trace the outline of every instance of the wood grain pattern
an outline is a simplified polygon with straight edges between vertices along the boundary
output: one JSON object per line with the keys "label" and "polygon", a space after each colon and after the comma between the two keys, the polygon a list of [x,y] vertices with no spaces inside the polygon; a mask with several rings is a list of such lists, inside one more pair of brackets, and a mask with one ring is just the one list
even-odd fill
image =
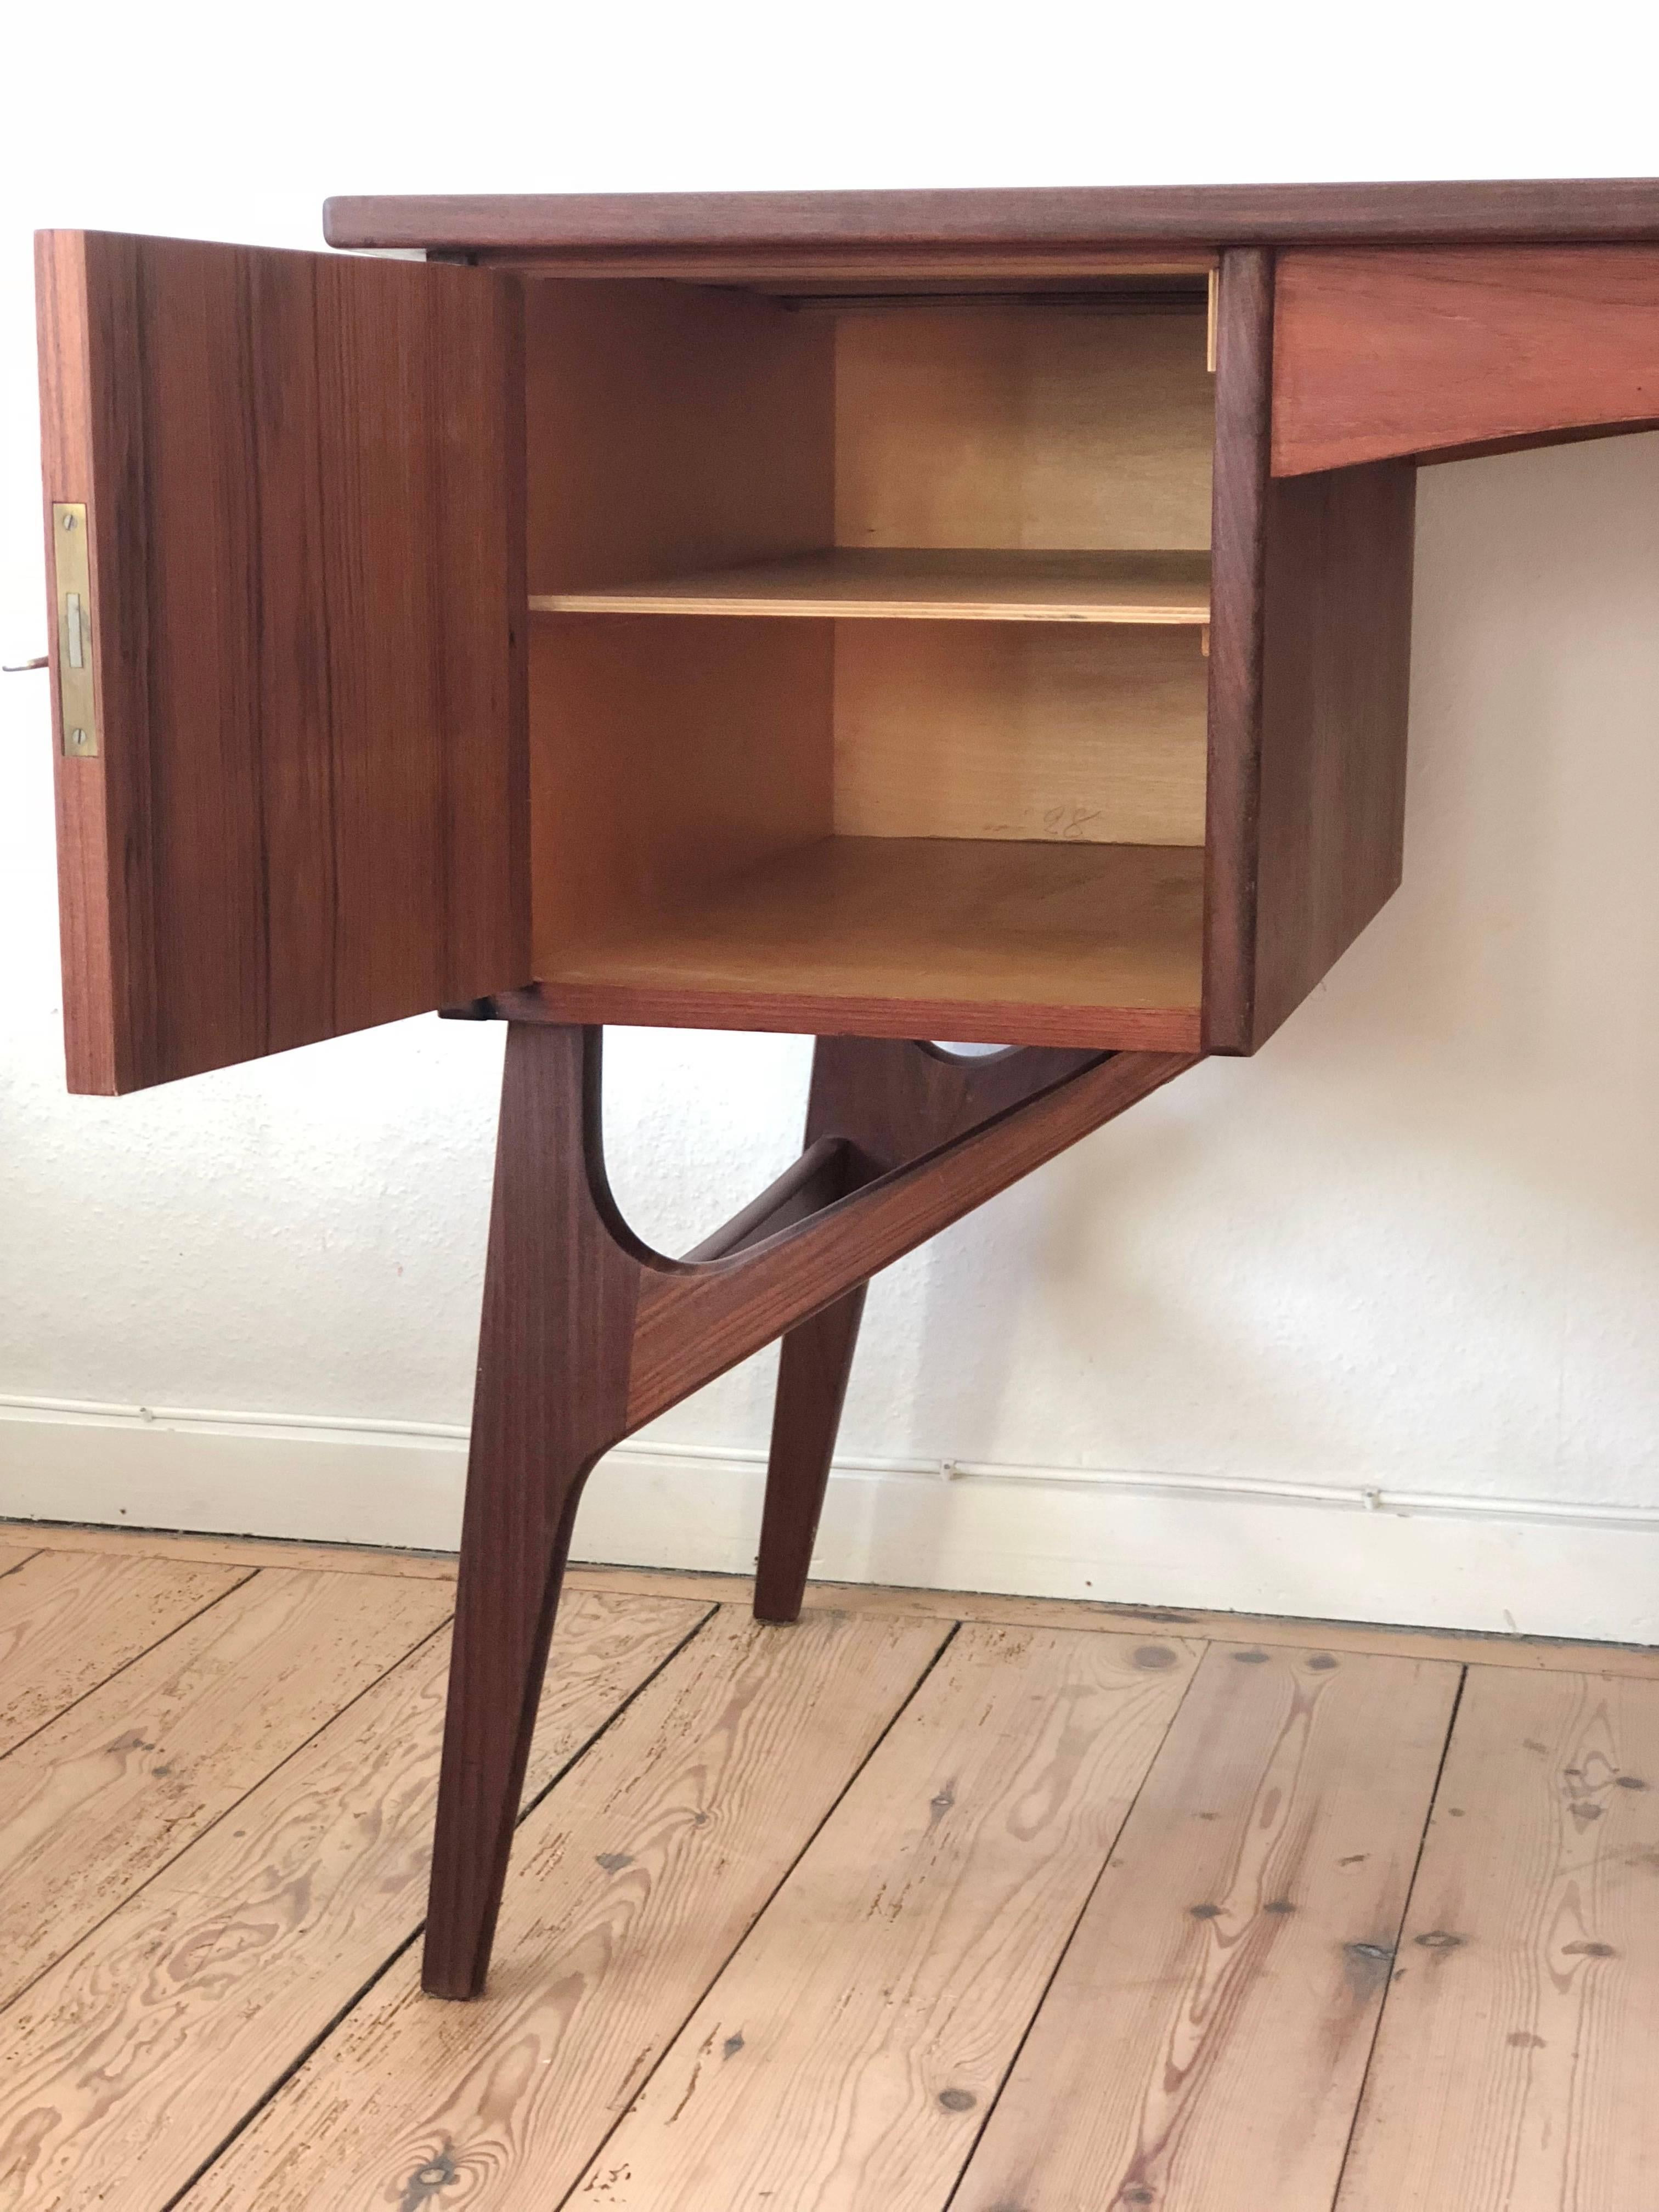
{"label": "wood grain pattern", "polygon": [[45,233],[39,242],[45,496],[87,501],[100,758],[58,762],[67,1044],[72,1089],[126,1091],[507,987],[528,974],[522,646],[525,596],[520,331],[515,286],[477,272],[89,233]]}
{"label": "wood grain pattern", "polygon": [[507,1037],[457,1595],[454,1644],[422,1971],[428,1989],[450,1998],[475,1996],[485,1975],[575,1514],[586,1478],[599,1455],[624,1435],[638,1267],[633,1253],[618,1236],[603,1170],[599,1033],[514,1026]]}
{"label": "wood grain pattern", "polygon": [[1430,251],[1286,252],[1278,262],[1274,325],[1273,468],[1285,477],[1404,456],[1547,441],[1594,426],[1643,428],[1659,420],[1659,246],[1631,244],[1539,247],[1449,246]]}
{"label": "wood grain pattern", "polygon": [[1191,629],[929,624],[838,625],[834,647],[835,762],[833,819],[837,835],[1200,846],[1204,842],[1207,664]]}
{"label": "wood grain pattern", "polygon": [[0,1577],[0,1756],[5,1753],[241,1583],[253,1571],[252,1564],[191,1562],[136,1556],[122,1550],[96,1557],[45,1548]]}
{"label": "wood grain pattern", "polygon": [[1659,2114],[1650,2092],[1651,2057],[1659,2030],[1659,1690],[1648,1683],[1492,1670],[1472,1667],[1437,1802],[1340,2202],[1340,2212],[1391,2212],[1407,2203],[1437,2212],[1623,2212],[1646,2202],[1659,2164]]}
{"label": "wood grain pattern", "polygon": [[663,915],[621,922],[589,941],[567,941],[540,969],[541,1000],[555,1016],[966,1039],[1178,1050],[1195,1041],[1200,989],[1201,854],[1191,848],[1061,842],[837,837],[800,847]]}
{"label": "wood grain pattern", "polygon": [[1196,293],[1185,311],[1114,313],[981,301],[971,307],[917,303],[899,313],[847,308],[836,315],[836,544],[843,547],[1205,551],[1209,543],[1214,397],[1206,365],[1202,295]]}
{"label": "wood grain pattern", "polygon": [[884,2212],[933,2212],[943,2204],[1187,1686],[1199,1650],[1172,1643],[971,1627],[958,1636],[678,2039],[589,2172],[586,2185],[609,2212],[673,2212],[689,2203],[740,2207],[880,2203]]}
{"label": "wood grain pattern", "polygon": [[520,1862],[501,1917],[501,1962],[491,1993],[465,2008],[423,2001],[410,1960],[398,1965],[185,2200],[190,2212],[354,2212],[451,2189],[480,2201],[558,2205],[945,1640],[942,1627],[816,1614],[787,1634],[722,1615],[624,1713],[571,1778],[526,1820]]}
{"label": "wood grain pattern", "polygon": [[[140,2174],[144,2210],[168,2203],[251,2110],[408,1938],[419,1922],[436,1775],[447,1639],[438,1635],[384,1678],[0,2016],[0,2191],[11,2212],[84,2212],[88,2205],[127,2203]],[[544,1785],[695,1628],[706,1608],[672,1601],[588,1596],[567,1607],[530,1769],[532,1787]]]}
{"label": "wood grain pattern", "polygon": [[0,1578],[3,1578],[35,1555],[34,1548],[21,1545],[15,1547],[0,1543]]}
{"label": "wood grain pattern", "polygon": [[1152,2204],[1166,2212],[1212,2212],[1255,2176],[1278,2212],[1327,2212],[1339,2173],[1460,1681],[1455,1668],[1305,1652],[1275,1655],[1214,1644],[1124,1829],[956,2197],[960,2212],[1106,2212]]}
{"label": "wood grain pattern", "polygon": [[0,2007],[69,1948],[445,1620],[451,1597],[445,1585],[376,1580],[347,1597],[337,1578],[266,1569],[179,1629],[14,1752],[7,1761],[0,1835]]}
{"label": "wood grain pattern", "polygon": [[[956,2172],[939,2147],[992,2122],[956,2204],[977,2212],[985,2160],[1017,2114],[1041,2161],[1034,2188],[992,2201],[1042,2212],[1051,2171],[1062,2212],[1228,2206],[1258,2179],[1290,2212],[1331,2203],[1328,2165],[1369,2015],[1345,1971],[1393,1978],[1340,2211],[1632,2212],[1658,2152],[1641,2094],[1659,1981],[1650,1931],[1659,1699],[1658,1654],[1339,1626],[1323,1667],[1301,1623],[1224,1621],[1238,1696],[1212,1695],[1223,1655],[1207,1656],[1001,2095],[996,2048],[1097,1796],[1065,1754],[1103,1758],[1114,1731],[1089,1729],[1090,1699],[1039,1697],[1030,1729],[1006,1706],[1015,1668],[987,1659],[984,1702],[956,1698],[948,1652],[839,1812],[817,1747],[877,1734],[903,1694],[903,1669],[828,1659],[820,1627],[908,1629],[933,1650],[958,1614],[1070,1629],[1105,1627],[1135,1649],[1205,1632],[1202,1616],[1045,1601],[851,1589],[842,1620],[779,1635],[726,1621],[727,1656],[694,1692],[665,1698],[648,1757],[602,1741],[530,1818],[537,1878],[513,1884],[497,1993],[477,2008],[422,2006],[408,1957],[372,1986],[416,1921],[445,1640],[430,1637],[0,2014],[0,2198],[28,2212],[309,2206],[521,2204],[586,2202],[670,2189],[695,2164],[696,2203],[942,2204]],[[666,1657],[714,1595],[746,1598],[743,1579],[610,1569],[571,1577],[638,1595],[574,1598],[548,1695],[602,1725],[638,1681],[641,1633]],[[1476,1660],[1398,1954],[1346,1925],[1367,1882],[1398,1896],[1401,1831],[1430,1762],[1412,1719],[1455,1670],[1404,1662],[1424,1654]],[[866,1066],[846,1146],[882,1157],[920,1109],[947,1128],[962,1066],[923,1050],[831,1040],[823,1055]],[[1088,2130],[1139,2097],[1136,2142],[1168,2120],[1166,2170],[1126,2173]],[[398,1562],[355,1555],[370,1589],[441,1602],[441,1561]],[[749,1847],[782,1816],[818,1836],[775,1895]],[[1042,1759],[1048,1729],[1059,1753],[1002,1821],[978,1781]],[[121,1841],[109,1824],[58,1840],[68,1887]],[[339,1622],[357,1601],[343,1554],[311,1547],[318,1565],[283,1580],[331,1584]],[[701,2001],[716,2038],[687,2034],[629,2120],[622,2111]],[[953,1742],[924,1724],[935,1698],[965,1712],[950,1793],[937,1785]],[[611,1614],[583,1657],[564,1639],[591,1604]],[[695,2160],[684,2142],[719,2106],[728,2127]],[[214,1565],[246,1565],[275,1546],[220,1542]],[[981,1065],[993,1089],[1021,1068],[1013,1054]],[[775,1902],[753,1925],[734,1905],[764,1891]],[[165,1556],[213,1540],[145,1538]],[[673,2068],[692,2094],[672,2124]],[[143,1688],[143,1658],[107,1685]],[[59,1546],[100,1532],[31,1529]],[[553,1772],[538,1737],[532,1788]],[[1093,1931],[1100,1974],[1079,1970]],[[792,1775],[822,1795],[803,1808]]]}
{"label": "wood grain pattern", "polygon": [[722,247],[770,252],[939,247],[972,255],[991,249],[1070,248],[1079,253],[1146,242],[1224,245],[1351,240],[1389,244],[1433,239],[1659,239],[1659,183],[1650,179],[1504,180],[831,191],[333,197],[325,204],[324,234],[333,246],[529,249],[578,255],[617,249]]}
{"label": "wood grain pattern", "polygon": [[1218,275],[1215,333],[1217,359],[1206,790],[1203,1042],[1206,1053],[1248,1052],[1253,1037],[1259,819],[1273,297],[1272,254],[1253,247],[1224,254]]}
{"label": "wood grain pattern", "polygon": [[602,588],[531,594],[532,612],[660,613],[757,617],[1203,625],[1209,621],[1208,562],[1204,554],[972,550],[854,547],[793,556],[787,559]]}
{"label": "wood grain pattern", "polygon": [[1414,542],[1415,472],[1408,464],[1393,463],[1273,483],[1267,504],[1251,1046],[1259,1047],[1316,986],[1398,887],[1402,872]]}

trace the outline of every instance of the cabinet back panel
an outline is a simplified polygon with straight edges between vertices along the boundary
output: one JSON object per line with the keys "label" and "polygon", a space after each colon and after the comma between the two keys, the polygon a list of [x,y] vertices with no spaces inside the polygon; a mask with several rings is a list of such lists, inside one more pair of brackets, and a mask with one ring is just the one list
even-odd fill
{"label": "cabinet back panel", "polygon": [[836,830],[861,836],[1009,839],[1194,847],[1204,844],[1207,667],[1195,629],[1055,624],[848,622],[836,624]]}
{"label": "cabinet back panel", "polygon": [[830,544],[833,530],[833,332],[823,319],[799,315],[762,297],[655,283],[550,281],[526,283],[529,580],[532,594],[596,588],[811,550]]}
{"label": "cabinet back panel", "polygon": [[1126,311],[976,302],[972,306],[847,310],[836,316],[836,542],[845,546],[1204,550],[1209,544],[1213,404],[1201,311]]}
{"label": "cabinet back panel", "polygon": [[765,623],[726,618],[577,616],[538,620],[532,624],[530,706],[533,933],[538,974],[557,967],[574,943],[590,943],[701,895],[714,884],[784,850],[827,835],[831,824],[831,626],[823,621]]}

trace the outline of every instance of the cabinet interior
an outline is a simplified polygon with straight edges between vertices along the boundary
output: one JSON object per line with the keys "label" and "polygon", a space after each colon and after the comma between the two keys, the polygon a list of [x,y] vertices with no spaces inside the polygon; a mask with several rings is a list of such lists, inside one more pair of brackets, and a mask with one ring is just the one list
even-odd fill
{"label": "cabinet interior", "polygon": [[1194,1043],[1201,984],[1212,401],[1202,273],[1035,293],[793,299],[665,281],[546,278],[526,285],[532,851],[536,971],[550,1000],[579,1017],[924,1033],[1178,1048]]}

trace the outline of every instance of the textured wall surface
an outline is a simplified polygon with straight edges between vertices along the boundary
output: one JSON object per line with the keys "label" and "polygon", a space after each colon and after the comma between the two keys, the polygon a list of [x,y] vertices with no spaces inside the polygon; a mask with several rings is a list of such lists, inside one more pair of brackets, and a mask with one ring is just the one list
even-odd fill
{"label": "textured wall surface", "polygon": [[[1386,1488],[1589,1507],[1659,1504],[1652,1317],[1659,1274],[1653,1109],[1659,955],[1659,438],[1640,437],[1436,468],[1421,477],[1407,888],[1258,1060],[1204,1066],[884,1278],[873,1295],[842,1440],[853,1454]],[[956,94],[918,119],[838,58],[807,109],[744,106],[678,16],[650,54],[593,18],[560,50],[556,131],[526,133],[537,85],[499,82],[500,55],[393,53],[286,22],[254,113],[218,96],[249,61],[224,18],[197,45],[182,9],[159,39],[121,18],[95,56],[84,168],[47,159],[51,114],[15,118],[0,242],[0,642],[15,659],[42,639],[27,230],[38,220],[314,245],[324,191],[1381,173],[1533,173],[1642,167],[1646,108],[1598,75],[1595,145],[1574,141],[1569,101],[1529,137],[1489,80],[1469,139],[1440,82],[1411,77],[1412,139],[1397,97],[1335,125],[1295,83],[1245,129],[1223,90],[1278,48],[1255,17],[1249,58],[1219,12],[1191,105],[1133,119],[1103,160],[1073,70],[1040,130],[1020,56],[1001,137],[969,130],[992,95],[988,56],[937,58]],[[62,1095],[46,684],[4,678],[0,709],[0,1395],[455,1425],[467,1416],[501,1042],[495,1030],[426,1020],[120,1102]],[[789,1157],[804,1098],[807,1048],[798,1040],[615,1033],[609,1129],[617,1194],[647,1237],[688,1243]],[[769,1361],[759,1359],[665,1419],[657,1433],[688,1445],[755,1448],[764,1442]],[[888,61],[919,70],[925,45],[900,9]]]}

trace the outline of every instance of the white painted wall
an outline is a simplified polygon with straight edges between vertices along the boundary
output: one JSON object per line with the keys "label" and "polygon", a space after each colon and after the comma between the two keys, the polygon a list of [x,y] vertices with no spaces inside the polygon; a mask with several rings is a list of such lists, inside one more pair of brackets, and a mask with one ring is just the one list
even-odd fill
{"label": "white painted wall", "polygon": [[[1422,476],[1407,889],[1260,1060],[1204,1066],[882,1279],[872,1296],[822,1557],[830,1573],[1654,1638],[1659,1635],[1654,1008],[1659,1002],[1659,438],[1447,466]],[[1493,46],[1488,8],[1397,8],[1386,45],[1328,9],[1030,9],[993,40],[947,8],[672,9],[648,0],[628,10],[550,9],[537,22],[297,7],[276,19],[177,4],[76,17],[73,101],[64,100],[64,19],[37,11],[12,27],[0,252],[0,637],[12,659],[42,645],[28,231],[47,222],[313,245],[325,191],[1224,179],[1241,177],[1639,173],[1654,161],[1650,22],[1631,13],[1609,74],[1605,38]],[[62,1093],[46,686],[39,676],[0,689],[0,1512],[434,1543],[453,1540],[476,1324],[500,1040],[495,1030],[423,1021],[118,1103]],[[689,1243],[792,1153],[808,1050],[799,1040],[613,1033],[610,1129],[617,1188],[645,1234]],[[577,1547],[592,1555],[740,1566],[750,1557],[771,1364],[763,1358],[688,1403],[595,1480]]]}

